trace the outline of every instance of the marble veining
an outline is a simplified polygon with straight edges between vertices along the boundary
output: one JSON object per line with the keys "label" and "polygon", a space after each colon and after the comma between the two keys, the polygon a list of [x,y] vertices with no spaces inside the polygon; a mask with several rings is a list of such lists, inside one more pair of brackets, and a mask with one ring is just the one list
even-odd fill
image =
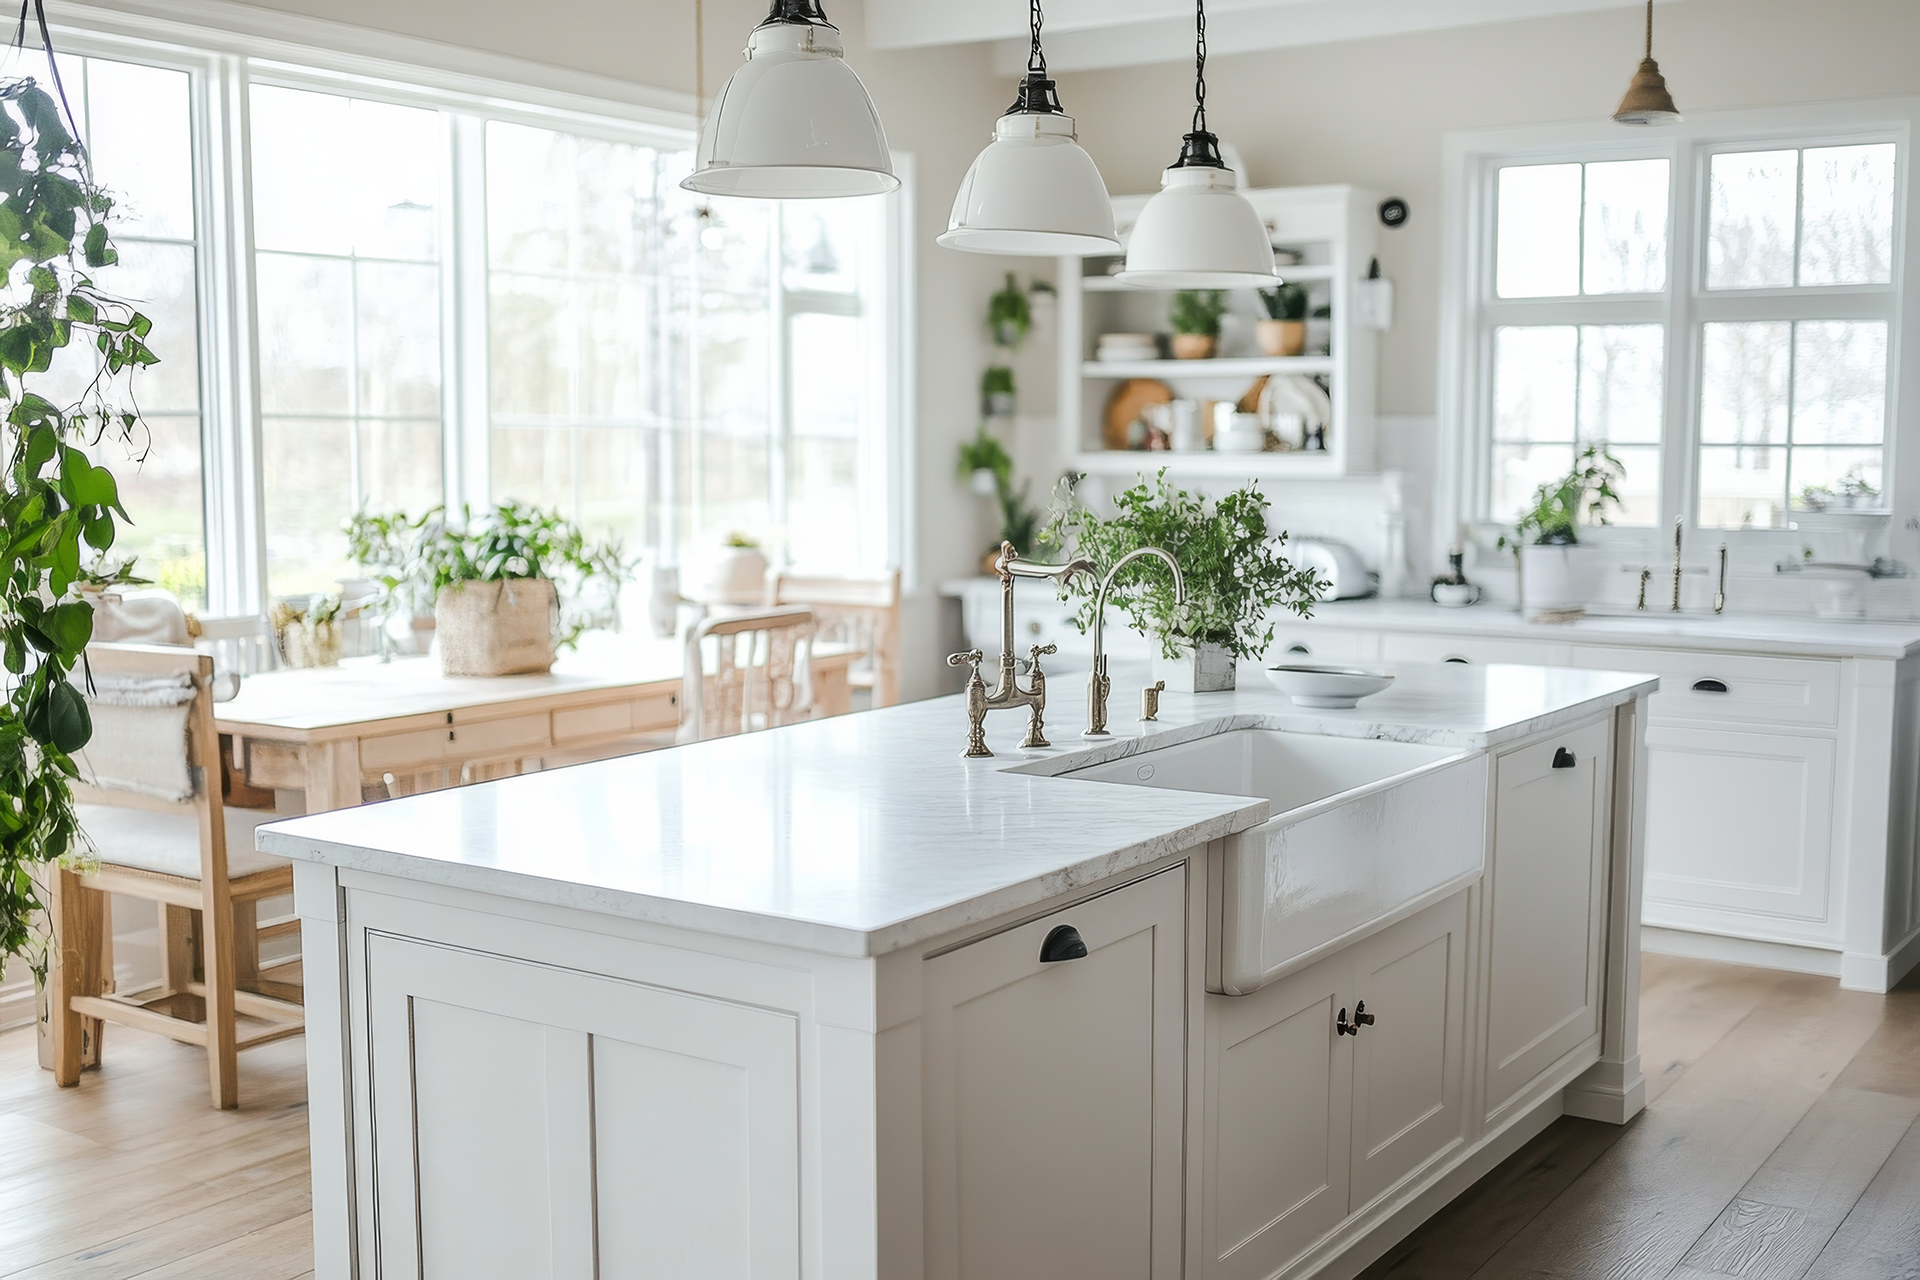
{"label": "marble veining", "polygon": [[[1920,622],[1739,614],[1667,613],[1651,609],[1642,615],[1597,614],[1564,624],[1529,623],[1511,605],[1491,601],[1458,610],[1409,600],[1359,600],[1320,604],[1308,626],[1535,640],[1544,642],[1812,656],[1901,658],[1920,651]],[[1631,668],[1630,655],[1622,655],[1622,665]]]}
{"label": "marble veining", "polygon": [[[881,954],[1072,891],[1258,824],[1269,816],[1266,800],[1089,783],[1051,775],[1233,728],[1260,728],[1485,749],[1653,690],[1652,676],[1536,667],[1414,665],[1394,668],[1396,684],[1351,710],[1304,710],[1265,685],[1226,694],[1164,695],[1158,724],[1120,721],[1110,740],[1084,741],[1081,680],[1066,672],[1051,678],[1050,749],[1019,752],[1025,715],[990,716],[986,731],[995,759],[962,760],[966,715],[960,698],[945,698],[438,792],[264,826],[258,844],[268,852],[381,874],[844,955]],[[1115,666],[1115,707],[1133,707],[1146,670]]]}

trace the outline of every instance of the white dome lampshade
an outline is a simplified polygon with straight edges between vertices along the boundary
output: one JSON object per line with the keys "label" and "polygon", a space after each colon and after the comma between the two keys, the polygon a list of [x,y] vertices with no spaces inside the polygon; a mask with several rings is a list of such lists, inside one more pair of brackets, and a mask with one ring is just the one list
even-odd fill
{"label": "white dome lampshade", "polygon": [[997,120],[993,141],[978,155],[958,189],[947,232],[937,239],[942,246],[976,252],[1019,255],[1082,255],[1119,250],[1110,196],[1092,158],[1078,145],[1073,118],[1062,113],[1054,82],[1047,77],[1041,48],[1039,0],[1032,0],[1033,43],[1028,72],[1014,105]]}
{"label": "white dome lampshade", "polygon": [[898,187],[881,121],[860,79],[844,61],[840,32],[827,21],[816,0],[773,0],[771,15],[750,34],[746,61],[723,86],[702,131],[694,171],[680,186],[703,194],[777,199],[822,198],[883,194]]}
{"label": "white dome lampshade", "polygon": [[1238,188],[1235,173],[1220,163],[1213,134],[1189,134],[1179,162],[1162,172],[1162,190],[1150,199],[1133,225],[1124,268],[1116,277],[1124,284],[1148,288],[1205,289],[1270,286],[1277,282],[1272,245],[1262,218]]}

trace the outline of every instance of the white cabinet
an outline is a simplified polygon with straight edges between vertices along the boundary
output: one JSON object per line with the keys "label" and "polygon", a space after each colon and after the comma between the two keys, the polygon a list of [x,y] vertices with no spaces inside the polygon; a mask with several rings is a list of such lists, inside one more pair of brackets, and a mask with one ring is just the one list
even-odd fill
{"label": "white cabinet", "polygon": [[1086,1275],[1111,1280],[1175,1280],[1182,1272],[1186,1001],[1186,872],[1178,867],[930,959],[924,963],[922,1028],[927,1280],[1002,1280],[1009,1277]]}
{"label": "white cabinet", "polygon": [[365,970],[368,1041],[376,1259],[363,1259],[363,1275],[568,1280],[663,1274],[718,1280],[792,1280],[801,1274],[797,1022],[788,1014],[468,950],[369,932]]}
{"label": "white cabinet", "polygon": [[1496,757],[1494,823],[1487,898],[1489,967],[1486,1067],[1486,1115],[1497,1116],[1544,1071],[1589,1043],[1597,1061],[1601,1014],[1611,739],[1604,719],[1530,742]]}
{"label": "white cabinet", "polygon": [[1469,892],[1464,891],[1248,996],[1208,996],[1206,1119],[1209,1155],[1204,1190],[1207,1275],[1222,1280],[1254,1280],[1270,1276],[1362,1208],[1463,1142],[1465,1130],[1466,964]]}

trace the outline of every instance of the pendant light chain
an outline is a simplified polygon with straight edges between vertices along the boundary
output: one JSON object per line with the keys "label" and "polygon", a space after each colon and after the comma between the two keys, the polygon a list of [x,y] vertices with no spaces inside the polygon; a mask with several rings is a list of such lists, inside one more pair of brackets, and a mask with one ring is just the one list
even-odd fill
{"label": "pendant light chain", "polygon": [[1030,25],[1031,41],[1028,71],[1030,75],[1046,76],[1046,65],[1041,41],[1042,21],[1042,9],[1040,0],[1031,0],[1030,9]]}
{"label": "pendant light chain", "polygon": [[1205,108],[1206,104],[1206,85],[1204,74],[1206,55],[1206,23],[1204,9],[1204,0],[1196,0],[1196,103],[1193,121],[1193,133],[1207,133]]}

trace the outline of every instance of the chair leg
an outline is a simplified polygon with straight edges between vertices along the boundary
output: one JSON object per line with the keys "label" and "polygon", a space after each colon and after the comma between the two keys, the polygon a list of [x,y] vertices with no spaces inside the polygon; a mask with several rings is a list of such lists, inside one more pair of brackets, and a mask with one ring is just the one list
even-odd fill
{"label": "chair leg", "polygon": [[235,985],[237,990],[258,990],[260,979],[260,957],[257,900],[235,901],[232,909],[234,927]]}
{"label": "chair leg", "polygon": [[50,1021],[56,1084],[62,1087],[76,1087],[84,1066],[97,1065],[102,1023],[74,1012],[70,1002],[74,996],[105,994],[106,986],[101,960],[103,940],[106,934],[106,895],[82,886],[77,876],[64,868],[54,868],[51,887],[55,938],[48,978]]}
{"label": "chair leg", "polygon": [[216,1109],[237,1108],[237,1030],[234,998],[235,986],[235,945],[232,906],[224,884],[210,887],[203,882],[205,901],[200,916],[205,992],[205,1026],[211,1100]]}

